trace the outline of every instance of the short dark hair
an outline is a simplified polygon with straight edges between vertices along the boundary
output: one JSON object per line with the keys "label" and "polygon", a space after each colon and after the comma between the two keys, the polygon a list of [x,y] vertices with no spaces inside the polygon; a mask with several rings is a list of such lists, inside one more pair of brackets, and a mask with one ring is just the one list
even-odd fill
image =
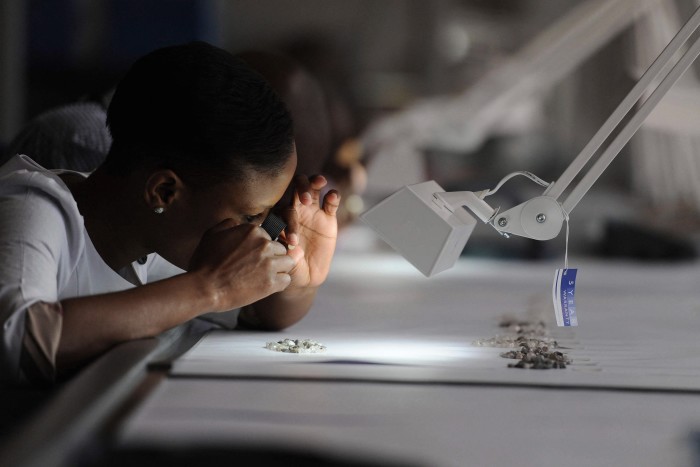
{"label": "short dark hair", "polygon": [[203,180],[214,182],[245,177],[249,170],[276,175],[283,169],[294,148],[292,119],[284,104],[262,77],[230,53],[204,42],[193,42],[159,49],[137,60],[117,86],[107,114],[107,124],[113,137],[113,143],[104,165],[104,169],[112,173],[126,174],[145,164],[172,169],[193,182]]}

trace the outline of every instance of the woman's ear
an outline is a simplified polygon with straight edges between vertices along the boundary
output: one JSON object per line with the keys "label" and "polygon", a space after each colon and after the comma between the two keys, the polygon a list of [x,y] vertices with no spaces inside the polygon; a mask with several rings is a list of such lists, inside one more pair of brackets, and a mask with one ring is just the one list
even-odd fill
{"label": "woman's ear", "polygon": [[146,180],[144,192],[145,202],[150,209],[157,213],[162,213],[172,206],[174,202],[181,198],[184,193],[184,185],[181,179],[174,171],[167,169],[158,170],[150,174]]}

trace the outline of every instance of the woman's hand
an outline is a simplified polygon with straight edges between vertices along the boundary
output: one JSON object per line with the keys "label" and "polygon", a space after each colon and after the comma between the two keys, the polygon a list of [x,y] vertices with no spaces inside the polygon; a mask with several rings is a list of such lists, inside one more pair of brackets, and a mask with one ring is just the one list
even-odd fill
{"label": "woman's hand", "polygon": [[335,189],[327,192],[321,203],[321,191],[328,183],[323,176],[310,177],[298,176],[295,180],[293,196],[290,204],[282,213],[287,226],[280,239],[288,246],[287,256],[294,260],[294,267],[290,270],[291,282],[284,292],[271,295],[249,307],[244,308],[239,315],[238,323],[241,328],[254,329],[281,330],[296,323],[307,314],[313,302],[318,286],[324,282],[328,275],[336,244],[337,228],[336,214],[341,197]]}
{"label": "woman's hand", "polygon": [[290,287],[317,287],[324,282],[329,272],[330,266],[335,249],[338,229],[336,215],[340,200],[340,194],[335,190],[327,191],[321,202],[321,191],[327,184],[325,177],[318,175],[310,178],[300,175],[295,178],[295,187],[291,204],[283,214],[288,225],[282,237],[289,247],[288,255],[294,259],[295,265],[290,272],[291,276],[291,282]]}
{"label": "woman's hand", "polygon": [[278,242],[271,241],[269,235],[259,226],[248,224],[236,225],[233,220],[229,219],[220,223],[206,232],[192,257],[188,271],[200,275],[203,289],[212,295],[218,311],[227,310],[244,306],[287,288],[291,281],[290,275],[294,265],[294,258],[287,254],[286,248]]}

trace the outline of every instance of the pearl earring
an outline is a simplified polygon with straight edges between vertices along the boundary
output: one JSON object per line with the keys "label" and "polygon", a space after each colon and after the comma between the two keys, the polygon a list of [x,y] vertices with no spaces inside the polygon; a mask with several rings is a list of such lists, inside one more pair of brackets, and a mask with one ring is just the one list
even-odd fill
{"label": "pearl earring", "polygon": [[153,209],[153,211],[157,214],[161,214],[163,213],[165,209],[162,207],[160,206]]}

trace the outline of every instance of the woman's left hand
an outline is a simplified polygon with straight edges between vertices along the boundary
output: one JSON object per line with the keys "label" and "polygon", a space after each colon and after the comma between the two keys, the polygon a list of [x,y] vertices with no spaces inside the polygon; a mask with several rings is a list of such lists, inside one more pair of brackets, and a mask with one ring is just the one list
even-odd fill
{"label": "woman's left hand", "polygon": [[336,244],[338,229],[336,215],[340,200],[340,194],[335,190],[329,190],[321,201],[321,191],[327,184],[325,177],[318,175],[310,178],[300,175],[295,178],[295,187],[291,204],[286,210],[284,218],[288,225],[282,237],[288,246],[288,253],[297,263],[290,273],[292,280],[290,287],[317,287],[323,283],[328,275]]}

